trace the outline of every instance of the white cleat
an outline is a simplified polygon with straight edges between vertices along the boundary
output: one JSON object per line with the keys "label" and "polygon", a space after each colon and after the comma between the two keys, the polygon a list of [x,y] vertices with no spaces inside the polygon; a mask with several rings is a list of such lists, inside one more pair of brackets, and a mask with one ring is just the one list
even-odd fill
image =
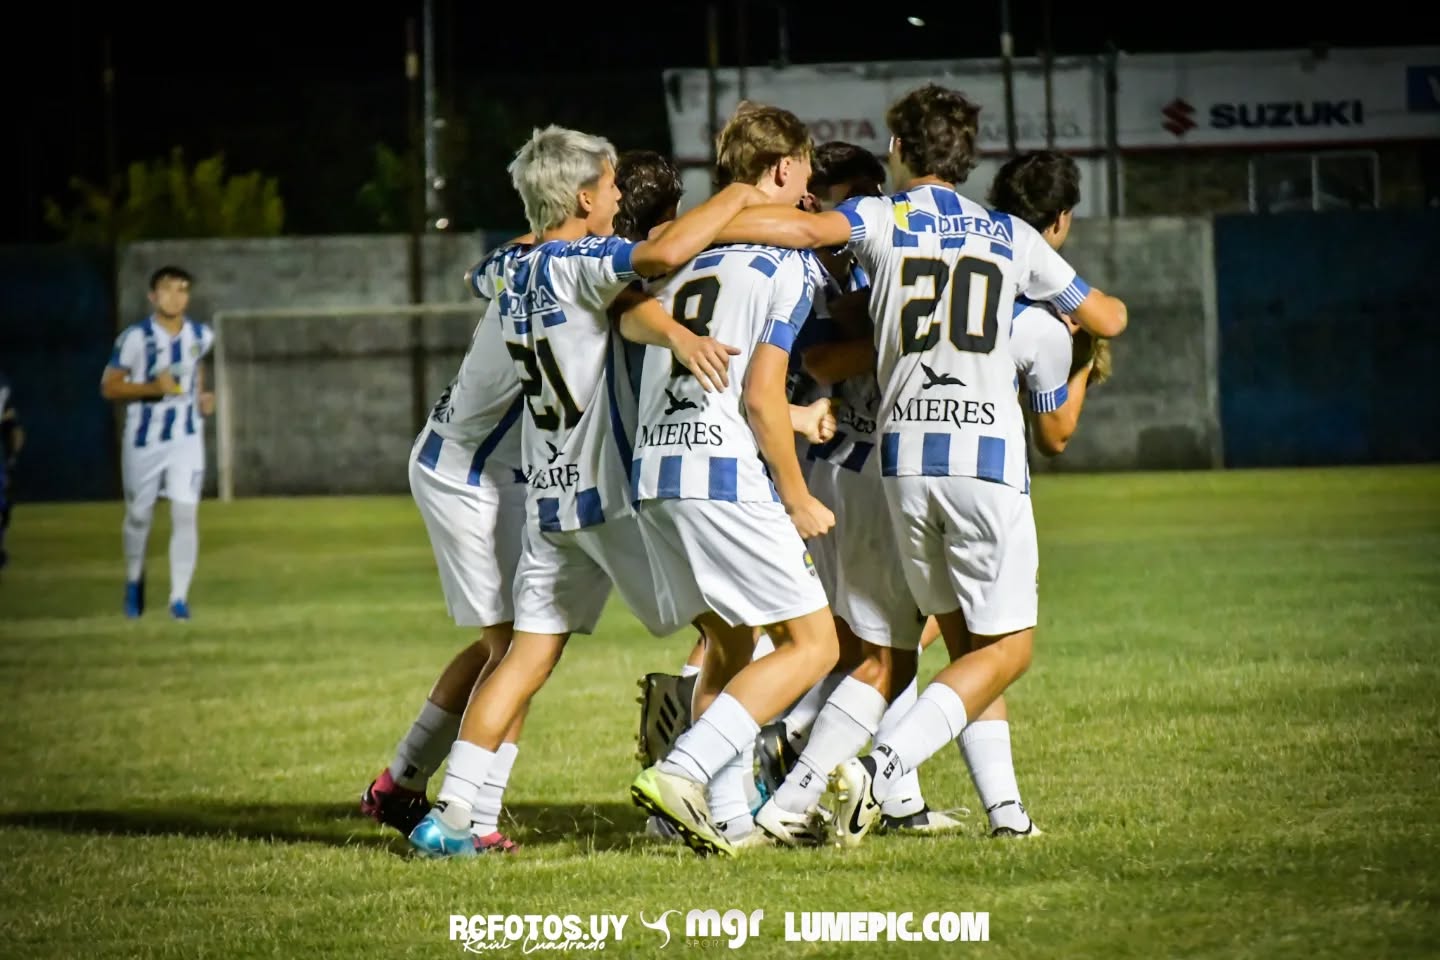
{"label": "white cleat", "polygon": [[1030,817],[1024,806],[1016,801],[1006,801],[986,812],[992,815],[992,824],[994,811],[1009,806],[1016,806],[1027,823],[1024,829],[1008,824],[994,826],[989,834],[991,838],[1033,838],[1043,835],[1042,832]]}
{"label": "white cleat", "polygon": [[881,805],[874,796],[874,759],[868,757],[853,758],[838,766],[831,774],[823,803],[830,813],[828,832],[831,843],[841,847],[857,846],[881,816]]}
{"label": "white cleat", "polygon": [[966,824],[946,812],[930,810],[927,805],[915,813],[903,816],[894,817],[882,814],[881,829],[888,833],[943,833],[963,830]]}
{"label": "white cleat", "polygon": [[781,808],[773,798],[765,803],[754,817],[757,833],[762,833],[781,845],[793,847],[800,846],[819,846],[824,839],[819,816],[815,810],[804,813],[795,813]]}

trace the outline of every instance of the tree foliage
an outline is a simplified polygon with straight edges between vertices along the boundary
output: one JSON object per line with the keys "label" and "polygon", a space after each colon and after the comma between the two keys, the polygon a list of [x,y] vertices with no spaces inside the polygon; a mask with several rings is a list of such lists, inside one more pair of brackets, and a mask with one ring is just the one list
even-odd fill
{"label": "tree foliage", "polygon": [[72,196],[68,209],[50,197],[45,200],[47,222],[70,242],[100,244],[133,242],[138,240],[195,237],[255,237],[280,235],[284,222],[284,206],[277,179],[254,171],[240,175],[226,175],[223,153],[202,159],[191,167],[179,146],[166,158],[133,163],[122,177],[117,177],[110,190],[80,178],[70,180]]}

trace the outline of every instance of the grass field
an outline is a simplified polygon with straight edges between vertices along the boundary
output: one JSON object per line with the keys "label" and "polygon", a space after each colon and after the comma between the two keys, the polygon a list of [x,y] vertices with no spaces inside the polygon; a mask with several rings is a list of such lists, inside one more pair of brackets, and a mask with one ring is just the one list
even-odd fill
{"label": "grass field", "polygon": [[[977,810],[969,834],[946,839],[874,838],[858,851],[761,851],[727,863],[648,843],[625,789],[634,772],[635,680],[648,670],[678,668],[690,638],[653,641],[613,606],[595,637],[578,639],[533,711],[507,800],[522,855],[443,864],[411,860],[401,839],[358,817],[356,798],[411,720],[438,667],[467,637],[447,622],[421,522],[408,499],[295,499],[203,504],[193,623],[180,625],[164,616],[166,520],[152,536],[149,615],[135,623],[120,616],[119,504],[19,507],[0,596],[0,725],[9,735],[0,757],[0,922],[7,957],[457,956],[446,925],[450,913],[622,913],[633,918],[607,955],[656,955],[661,939],[636,921],[671,908],[765,909],[760,935],[737,951],[744,956],[1235,957],[1420,957],[1440,954],[1440,468],[1039,478],[1034,494],[1042,547],[1042,611],[1035,666],[1010,697],[1021,789],[1046,835],[1034,841],[988,842]],[[989,943],[785,943],[784,913],[804,910],[989,911]],[[975,806],[958,751],[946,750],[922,771],[932,806]],[[725,944],[687,945],[679,936],[663,954],[730,954]]]}

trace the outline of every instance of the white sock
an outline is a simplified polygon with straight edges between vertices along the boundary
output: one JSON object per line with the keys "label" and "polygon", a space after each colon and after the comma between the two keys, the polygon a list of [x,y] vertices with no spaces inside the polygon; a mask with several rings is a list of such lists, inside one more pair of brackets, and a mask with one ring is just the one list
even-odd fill
{"label": "white sock", "polygon": [[1029,828],[1030,819],[1024,811],[1013,764],[1009,725],[1007,721],[978,721],[969,725],[961,735],[960,747],[983,807],[989,815],[992,828],[1005,826],[1021,832]]}
{"label": "white sock", "polygon": [[448,825],[455,829],[469,829],[489,770],[496,757],[495,753],[466,741],[457,739],[450,750],[446,774],[436,800],[447,805],[442,817]]}
{"label": "white sock", "polygon": [[914,770],[959,735],[966,725],[967,717],[963,701],[955,691],[942,683],[932,682],[918,698],[914,707],[906,713],[886,739],[878,744],[873,754],[878,765],[874,787],[876,798],[882,801],[895,794],[898,783],[906,772]]}
{"label": "white sock", "polygon": [[126,563],[126,582],[136,582],[143,576],[147,540],[153,516],[154,501],[149,506],[142,508],[132,503],[127,505],[122,530],[123,551]]}
{"label": "white sock", "polygon": [[774,652],[775,648],[773,641],[767,633],[762,630],[755,645],[752,660],[760,658]]}
{"label": "white sock", "polygon": [[472,832],[479,836],[488,836],[498,831],[498,820],[503,808],[503,798],[518,752],[518,746],[510,742],[502,742],[495,753],[495,757],[486,774],[484,783],[473,811]]}
{"label": "white sock", "polygon": [[169,548],[170,574],[170,601],[185,600],[197,565],[198,543],[197,505],[171,501],[172,530]]}
{"label": "white sock", "polygon": [[776,792],[775,801],[779,807],[793,813],[804,813],[818,802],[835,767],[858,754],[874,735],[887,706],[884,696],[872,687],[848,675],[837,687],[815,722],[807,745],[796,766]]}
{"label": "white sock", "polygon": [[687,663],[681,669],[680,675],[682,679],[700,674],[701,670],[700,666],[691,665]]}
{"label": "white sock", "polygon": [[389,766],[392,779],[401,787],[414,790],[424,790],[429,779],[445,759],[459,731],[461,716],[441,709],[427,699],[414,722],[397,746],[394,758]]}
{"label": "white sock", "polygon": [[[888,817],[903,818],[920,812],[926,806],[917,770],[909,770],[894,784],[892,796],[882,804],[882,813]],[[913,680],[890,705],[881,721],[874,738],[876,743],[884,743],[900,720],[918,701],[918,678]]]}
{"label": "white sock", "polygon": [[759,731],[758,725],[741,703],[723,691],[708,709],[677,741],[673,749],[657,766],[661,772],[685,777],[701,784],[707,784],[748,745],[752,746]]}
{"label": "white sock", "polygon": [[721,826],[727,838],[734,840],[747,835],[753,828],[753,820],[745,783],[753,780],[754,748],[752,744],[724,766],[710,783],[708,789],[708,802],[712,819]]}
{"label": "white sock", "polygon": [[810,730],[822,709],[841,682],[848,677],[848,672],[834,671],[821,678],[785,715],[783,719],[789,741],[798,752],[804,749],[810,734]]}

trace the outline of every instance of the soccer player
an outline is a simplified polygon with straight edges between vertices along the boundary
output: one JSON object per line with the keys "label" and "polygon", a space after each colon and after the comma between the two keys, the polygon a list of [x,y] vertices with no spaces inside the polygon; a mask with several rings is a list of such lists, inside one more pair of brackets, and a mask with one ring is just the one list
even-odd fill
{"label": "soccer player", "polygon": [[[409,456],[409,483],[433,549],[448,612],[458,626],[480,630],[480,637],[452,658],[435,683],[414,722],[396,747],[394,758],[362,795],[361,811],[407,836],[429,809],[425,786],[451,750],[472,687],[496,668],[509,646],[513,619],[512,586],[523,539],[525,485],[520,448],[521,387],[505,347],[496,300],[505,263],[531,249],[534,237],[527,234],[494,250],[466,274],[467,285],[485,310],[456,374],[434,406]],[[504,793],[517,756],[523,714],[508,729],[481,787],[470,829],[477,852],[511,852],[516,846],[497,829]]]}
{"label": "soccer player", "polygon": [[[829,806],[834,840],[844,846],[860,841],[904,776],[959,734],[1029,667],[1036,618],[1038,549],[1026,481],[1025,423],[1016,398],[1009,320],[1016,294],[1053,303],[1095,337],[1121,334],[1128,320],[1123,303],[1086,284],[1029,224],[966,199],[955,191],[973,168],[978,109],[958,93],[929,84],[906,95],[888,109],[890,171],[901,192],[891,198],[858,197],[834,212],[806,215],[771,207],[756,210],[752,225],[768,236],[784,235],[786,225],[818,247],[849,242],[870,279],[881,397],[879,425],[882,481],[908,585],[922,615],[936,615],[943,635],[969,650],[947,666],[868,756],[847,760],[831,774]],[[877,725],[884,711],[872,701],[857,726]]]}
{"label": "soccer player", "polygon": [[619,199],[615,178],[616,151],[605,139],[553,126],[536,132],[509,167],[538,244],[506,264],[498,300],[507,351],[517,370],[524,399],[522,454],[528,485],[525,539],[516,576],[514,632],[509,652],[471,695],[435,806],[410,834],[412,846],[430,856],[473,855],[469,826],[479,791],[505,734],[556,665],[571,632],[592,633],[613,586],[653,635],[666,636],[680,625],[662,617],[631,504],[629,470],[634,409],[619,336],[670,346],[680,359],[705,370],[706,382],[724,384],[729,351],[712,338],[693,333],[663,314],[633,308],[611,324],[611,305],[636,277],[663,275],[683,265],[713,239],[717,230],[745,206],[765,199],[755,188],[736,185],[677,219],[659,240],[635,243],[611,236]]}
{"label": "soccer player", "polygon": [[201,361],[215,343],[212,329],[186,316],[193,278],[177,266],[163,266],[151,275],[149,298],[154,308],[152,315],[120,332],[99,387],[105,399],[125,405],[126,412],[122,445],[122,474],[126,505],[122,544],[126,563],[125,615],[132,618],[142,616],[145,604],[144,555],[157,497],[162,493],[171,501],[170,582],[170,614],[177,620],[190,620],[187,594],[196,566],[198,547],[197,514],[205,470],[204,417],[213,413],[214,395],[205,391]]}
{"label": "soccer player", "polygon": [[12,507],[12,497],[10,486],[13,482],[15,465],[20,451],[24,444],[24,433],[19,414],[14,402],[13,388],[8,378],[0,370],[0,571],[8,564],[8,554],[5,547],[5,537],[9,527]]}
{"label": "soccer player", "polygon": [[[673,620],[700,622],[707,642],[696,700],[714,698],[661,762],[641,772],[631,788],[635,803],[670,823],[697,853],[731,853],[738,844],[761,840],[750,814],[745,786],[752,773],[746,759],[760,726],[788,706],[832,666],[837,656],[833,620],[804,540],[826,534],[834,518],[809,492],[801,474],[785,390],[790,347],[809,314],[820,274],[810,254],[750,244],[714,245],[654,291],[678,321],[742,347],[726,391],[705,397],[651,350],[646,358],[632,476],[641,524],[663,608]],[[813,148],[807,129],[792,112],[746,103],[730,120],[716,142],[722,180],[756,185],[771,201],[794,206],[806,192]],[[753,660],[755,629],[764,628],[776,647],[769,655]]]}

